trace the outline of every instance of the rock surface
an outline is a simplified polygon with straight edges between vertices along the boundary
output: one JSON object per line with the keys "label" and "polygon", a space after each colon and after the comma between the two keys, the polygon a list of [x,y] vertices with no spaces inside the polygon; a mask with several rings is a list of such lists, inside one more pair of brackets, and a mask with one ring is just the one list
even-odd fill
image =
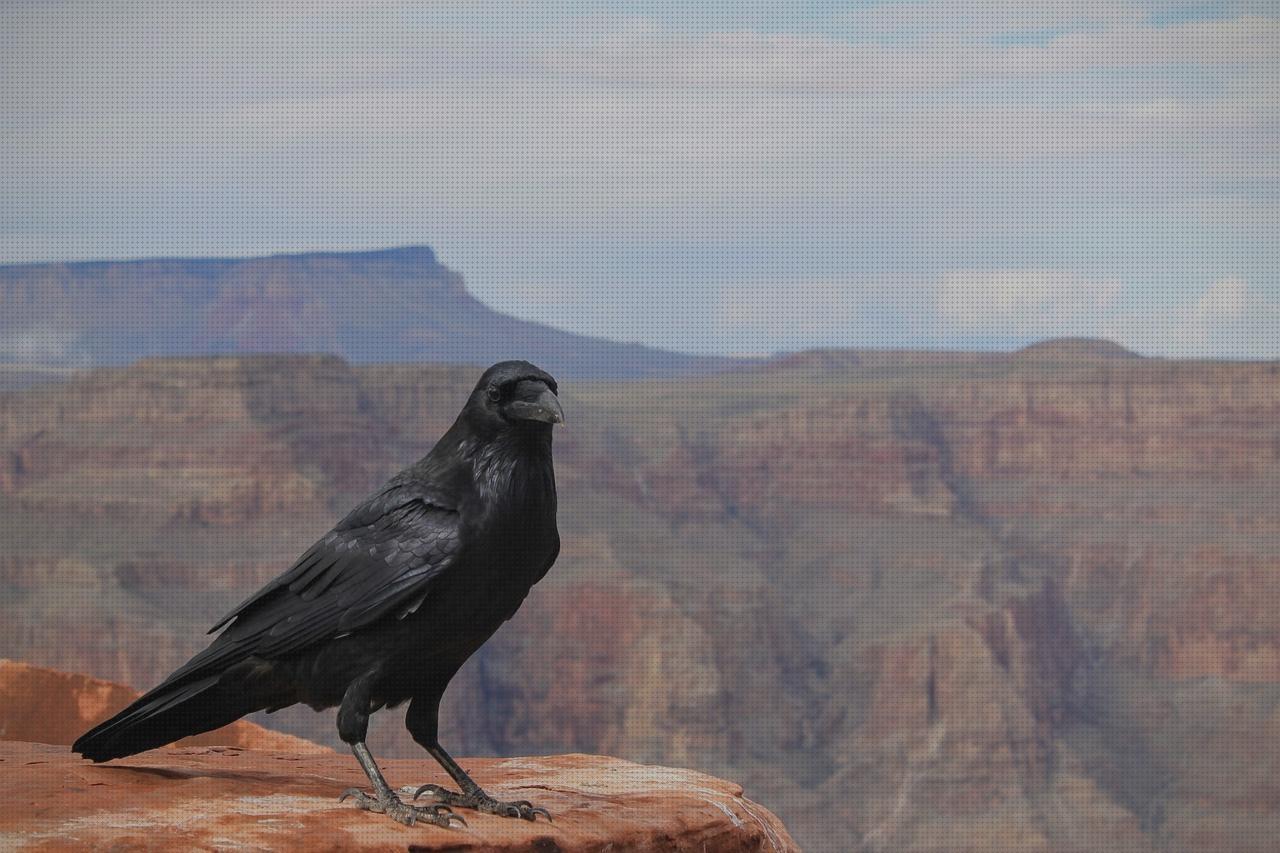
{"label": "rock surface", "polygon": [[[8,660],[0,659],[0,741],[29,741],[44,744],[71,745],[80,734],[124,708],[139,695],[136,691],[112,682]],[[232,747],[287,751],[299,754],[333,754],[329,748],[298,737],[275,731],[242,720],[210,732],[182,739],[178,746],[220,745]]]}
{"label": "rock surface", "polygon": [[[195,850],[472,850],[599,851],[604,850],[785,851],[798,849],[779,820],[766,809],[744,798],[737,785],[691,771],[644,765],[599,756],[565,755],[534,758],[465,760],[466,767],[489,792],[506,799],[530,799],[550,810],[556,820],[531,822],[466,812],[467,827],[406,826],[336,801],[340,791],[366,782],[353,758],[341,755],[196,747],[157,750],[104,765],[92,765],[55,746],[0,742],[0,844],[5,850],[100,849]],[[447,781],[430,760],[393,760],[381,763],[393,786]]]}

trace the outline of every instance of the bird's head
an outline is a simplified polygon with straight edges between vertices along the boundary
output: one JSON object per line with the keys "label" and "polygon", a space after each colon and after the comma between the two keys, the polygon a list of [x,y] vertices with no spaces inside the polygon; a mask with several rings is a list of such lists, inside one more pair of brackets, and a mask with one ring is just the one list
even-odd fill
{"label": "bird's head", "polygon": [[522,428],[527,429],[549,429],[551,425],[564,423],[564,413],[557,397],[557,383],[550,374],[525,361],[505,361],[494,365],[484,373],[472,393],[467,406],[472,418],[494,429]]}

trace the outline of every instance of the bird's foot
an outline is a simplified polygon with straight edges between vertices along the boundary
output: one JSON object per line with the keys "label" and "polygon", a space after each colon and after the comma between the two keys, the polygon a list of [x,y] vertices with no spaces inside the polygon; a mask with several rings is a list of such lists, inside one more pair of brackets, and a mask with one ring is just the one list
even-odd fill
{"label": "bird's foot", "polygon": [[536,806],[526,800],[507,802],[498,800],[479,790],[471,794],[464,794],[446,789],[434,784],[428,784],[419,787],[412,798],[416,800],[424,794],[430,794],[438,803],[448,806],[471,809],[484,813],[535,821],[538,815],[543,815],[550,823],[552,815],[544,808]]}
{"label": "bird's foot", "polygon": [[451,821],[457,821],[465,827],[467,822],[460,816],[454,813],[447,803],[438,803],[423,807],[406,804],[393,794],[386,798],[382,798],[369,795],[357,788],[349,788],[339,798],[339,803],[353,797],[355,807],[363,810],[386,815],[408,827],[420,822],[448,828]]}

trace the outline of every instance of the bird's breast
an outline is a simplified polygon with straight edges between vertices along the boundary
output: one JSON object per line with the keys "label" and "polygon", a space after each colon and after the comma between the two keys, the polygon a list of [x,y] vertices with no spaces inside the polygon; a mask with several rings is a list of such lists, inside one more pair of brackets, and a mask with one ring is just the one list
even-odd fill
{"label": "bird's breast", "polygon": [[488,444],[472,457],[471,491],[461,513],[465,529],[463,538],[465,555],[460,555],[457,576],[475,587],[487,591],[495,608],[502,611],[520,602],[554,555],[558,542],[556,527],[556,489],[549,441],[515,433]]}
{"label": "bird's breast", "polygon": [[540,570],[553,555],[558,538],[554,515],[526,513],[497,514],[472,540],[473,548],[470,555],[479,566],[487,566],[495,573],[519,577]]}

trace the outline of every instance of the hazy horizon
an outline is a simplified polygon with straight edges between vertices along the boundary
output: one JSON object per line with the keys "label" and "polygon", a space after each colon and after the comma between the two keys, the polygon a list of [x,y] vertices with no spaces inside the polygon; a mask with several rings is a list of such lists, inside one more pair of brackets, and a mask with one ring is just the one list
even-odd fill
{"label": "hazy horizon", "polygon": [[[991,342],[968,346],[929,345],[919,346],[817,346],[763,353],[751,352],[729,352],[715,354],[745,362],[761,361],[809,352],[852,350],[863,352],[921,352],[949,354],[1012,354],[1042,345],[1060,342],[1080,342],[1088,345],[1115,346],[1120,350],[1107,355],[1130,355],[1146,358],[1158,358],[1162,356],[1131,349],[1112,339],[1093,335],[1049,335],[1012,346]],[[68,264],[122,264],[152,262],[248,261],[269,258],[302,258],[320,255],[375,255],[425,249],[432,254],[436,254],[430,246],[406,244],[405,245],[355,248],[338,251],[282,252],[266,255],[252,254],[209,257],[192,255],[162,255],[135,257],[97,258],[66,261],[39,261],[0,265],[0,269],[8,268]],[[77,366],[64,360],[33,358],[35,349],[20,358],[6,360],[0,348],[0,366],[24,369],[87,369],[88,361]],[[151,358],[188,358],[241,357],[257,355],[285,355],[280,351],[264,350],[260,353],[249,351],[230,353],[200,353],[176,352]],[[1271,361],[1269,358],[1217,356],[1202,356],[1206,359],[1225,361]],[[570,327],[536,320],[560,331],[575,332]],[[370,364],[396,364],[403,360],[390,359],[361,363]],[[488,308],[500,310],[477,295],[477,299]],[[661,348],[673,353],[696,354],[685,350]],[[296,354],[322,354],[316,351],[299,350]],[[629,343],[610,338],[601,338],[618,343]],[[341,352],[328,353],[345,359]],[[432,362],[431,357],[420,361]],[[6,336],[0,335],[0,343]]]}
{"label": "hazy horizon", "polygon": [[1277,68],[1280,16],[1274,3],[1140,1],[991,4],[964,2],[641,4],[226,4],[215,21],[197,8],[147,4],[9,3],[0,8],[5,157],[0,183],[9,201],[0,224],[0,264],[162,256],[227,257],[424,244],[464,277],[471,292],[494,309],[578,333],[696,353],[764,353],[832,346],[1007,350],[1052,336],[1099,336],[1151,355],[1275,358],[1280,322]]}

